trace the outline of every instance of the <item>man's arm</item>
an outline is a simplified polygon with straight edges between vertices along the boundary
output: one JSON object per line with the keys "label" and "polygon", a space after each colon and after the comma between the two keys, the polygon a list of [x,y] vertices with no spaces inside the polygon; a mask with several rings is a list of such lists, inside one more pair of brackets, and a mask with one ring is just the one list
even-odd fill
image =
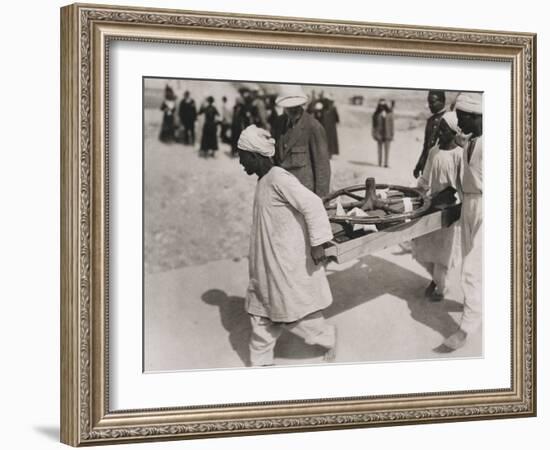
{"label": "man's arm", "polygon": [[423,148],[413,172],[413,176],[417,179],[424,170],[427,160],[429,153],[429,147],[428,142],[429,138],[428,134],[431,127],[431,117],[427,122],[425,128]]}
{"label": "man's arm", "polygon": [[[312,248],[320,246],[332,239],[333,236],[327,212],[322,201],[319,197],[304,186],[301,183],[295,176],[285,171],[279,175],[273,187],[279,196],[281,202],[291,206],[303,216],[308,232],[309,243]],[[319,253],[319,250],[314,251]]]}

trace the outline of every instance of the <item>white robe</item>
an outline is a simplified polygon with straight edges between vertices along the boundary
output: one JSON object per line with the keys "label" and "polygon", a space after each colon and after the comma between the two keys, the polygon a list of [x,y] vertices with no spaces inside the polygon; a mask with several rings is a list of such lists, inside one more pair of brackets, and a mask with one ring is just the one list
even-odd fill
{"label": "white robe", "polygon": [[259,180],[256,189],[253,210],[253,221],[250,239],[249,260],[249,270],[250,282],[247,292],[245,308],[249,314],[266,317],[275,322],[293,322],[329,306],[332,302],[332,296],[323,265],[315,265],[310,254],[311,246],[316,246],[326,242],[332,238],[332,232],[326,211],[320,198],[300,183],[296,177],[280,167],[274,167]]}
{"label": "white robe", "polygon": [[[464,259],[462,269],[462,284],[464,292],[464,310],[461,320],[461,329],[467,333],[474,333],[481,325],[482,320],[483,282],[483,199],[482,193],[483,185],[483,149],[482,136],[470,142],[464,151],[464,157],[465,165],[463,183],[464,198],[460,222],[462,229],[462,251]],[[470,162],[467,157],[469,148],[472,152]]]}
{"label": "white robe", "polygon": [[[432,195],[442,191],[449,186],[453,187],[461,197],[462,191],[461,181],[463,172],[463,150],[460,146],[450,150],[442,150],[436,145],[431,150],[423,173],[418,182],[418,187]],[[449,227],[443,228],[413,240],[413,255],[419,262],[441,264],[448,269],[460,263],[461,255],[461,240],[459,223],[455,222]]]}

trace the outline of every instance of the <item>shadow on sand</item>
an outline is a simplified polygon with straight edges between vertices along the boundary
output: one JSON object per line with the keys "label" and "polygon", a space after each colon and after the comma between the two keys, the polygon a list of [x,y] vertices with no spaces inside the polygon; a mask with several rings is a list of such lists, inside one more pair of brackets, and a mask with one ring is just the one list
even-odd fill
{"label": "shadow on sand", "polygon": [[[440,302],[431,302],[425,299],[423,294],[426,286],[429,282],[428,278],[419,275],[401,266],[381,258],[370,255],[360,259],[352,266],[346,270],[330,272],[328,276],[333,295],[333,304],[324,311],[324,316],[328,319],[386,294],[399,298],[406,303],[414,320],[436,331],[444,338],[450,336],[456,329],[457,325],[450,313],[462,312],[462,304],[452,300],[444,300]],[[296,336],[286,332],[280,339],[277,345],[277,355],[292,359],[312,358],[321,356],[325,352],[322,348],[309,346]],[[438,349],[433,349],[439,353],[444,353]]]}
{"label": "shadow on sand", "polygon": [[329,318],[386,294],[392,295],[406,302],[414,320],[434,330],[446,338],[456,330],[456,323],[449,313],[462,311],[462,305],[456,301],[446,300],[439,302],[431,302],[425,299],[423,294],[429,280],[401,266],[381,258],[371,255],[359,259],[353,266],[346,270],[329,274],[329,279],[333,292],[334,302],[325,312],[325,317]]}
{"label": "shadow on sand", "polygon": [[231,346],[245,365],[249,365],[249,354],[248,345],[251,329],[249,317],[244,308],[244,298],[236,296],[228,296],[224,291],[217,289],[211,289],[201,295],[201,299],[207,304],[219,307],[219,310],[221,323],[224,328],[229,334],[229,339]]}
{"label": "shadow on sand", "polygon": [[[462,305],[456,301],[446,300],[439,302],[430,302],[424,298],[423,293],[429,280],[401,266],[381,258],[370,255],[360,259],[352,266],[346,270],[329,272],[328,276],[334,299],[333,304],[323,312],[327,320],[388,293],[406,303],[414,320],[434,330],[446,338],[456,330],[456,322],[449,313],[462,311]],[[231,345],[245,364],[249,365],[248,348],[248,341],[251,329],[249,319],[244,309],[244,299],[240,297],[230,297],[223,291],[214,289],[206,292],[202,295],[203,302],[219,307],[221,323],[228,332]],[[326,350],[321,347],[308,345],[300,338],[290,333],[284,333],[279,339],[275,351],[275,356],[290,359],[304,359],[321,357]]]}

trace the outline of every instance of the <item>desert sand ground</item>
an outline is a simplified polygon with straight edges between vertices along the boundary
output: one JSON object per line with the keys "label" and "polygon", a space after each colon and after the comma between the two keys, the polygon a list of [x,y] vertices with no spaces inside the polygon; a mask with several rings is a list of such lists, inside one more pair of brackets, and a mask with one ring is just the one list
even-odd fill
{"label": "desert sand ground", "polygon": [[[163,144],[158,139],[162,114],[155,104],[161,105],[164,80],[155,80],[145,92],[144,131],[144,366],[147,371],[240,367],[248,364],[248,339],[250,327],[243,305],[247,283],[247,256],[255,178],[246,175],[236,160],[230,157],[228,145],[222,144],[215,158],[199,159],[198,148],[175,143]],[[339,328],[339,342],[336,362],[396,361],[456,357],[482,357],[481,333],[472,337],[464,348],[451,354],[439,352],[441,341],[455,330],[462,308],[461,302],[450,300],[435,303],[425,300],[422,293],[429,282],[428,274],[408,253],[397,247],[341,265],[331,263],[326,267],[335,302],[326,312],[326,317]],[[428,114],[424,91],[359,90],[366,100],[363,106],[349,105],[350,90],[335,89],[336,104],[341,118],[339,128],[340,156],[332,161],[331,189],[363,183],[366,177],[375,177],[377,182],[410,185],[415,183],[412,172],[422,146],[423,128]],[[370,120],[376,101],[381,96],[395,99],[396,134],[391,151],[389,168],[378,168],[376,143],[370,136]],[[308,346],[290,334],[284,334],[276,346],[276,363],[281,365],[321,363],[322,349]],[[206,92],[204,83],[173,81],[178,94],[188,88],[199,104],[210,93],[220,102],[221,95],[234,99],[237,87],[230,83],[210,84]],[[201,126],[200,120],[196,126],[199,143]]]}

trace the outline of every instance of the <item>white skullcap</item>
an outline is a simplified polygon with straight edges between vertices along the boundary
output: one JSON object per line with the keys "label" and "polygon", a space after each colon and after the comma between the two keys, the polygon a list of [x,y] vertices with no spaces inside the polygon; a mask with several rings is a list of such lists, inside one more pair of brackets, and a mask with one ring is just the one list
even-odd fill
{"label": "white skullcap", "polygon": [[259,128],[255,125],[251,125],[241,132],[238,142],[237,147],[242,150],[260,154],[267,157],[272,157],[275,152],[275,141],[267,130]]}
{"label": "white skullcap", "polygon": [[444,113],[442,117],[442,121],[443,119],[451,129],[457,133],[461,130],[459,129],[458,124],[458,119],[455,111],[449,111],[445,113]]}
{"label": "white skullcap", "polygon": [[308,97],[303,91],[301,87],[296,85],[285,85],[276,100],[276,105],[283,108],[289,108],[303,105],[308,102]]}
{"label": "white skullcap", "polygon": [[456,103],[455,107],[456,109],[467,113],[482,114],[482,101],[481,94],[475,93],[460,93],[456,99]]}

